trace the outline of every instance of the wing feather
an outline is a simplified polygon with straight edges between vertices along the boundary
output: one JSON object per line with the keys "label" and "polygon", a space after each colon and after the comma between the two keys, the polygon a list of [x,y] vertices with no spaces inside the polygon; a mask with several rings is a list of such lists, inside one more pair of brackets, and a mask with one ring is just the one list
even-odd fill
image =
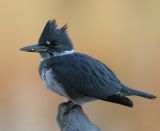
{"label": "wing feather", "polygon": [[114,73],[105,65],[99,61],[89,56],[83,54],[77,53],[75,53],[75,54],[63,56],[64,57],[59,57],[53,58],[52,62],[49,63],[49,67],[55,72],[57,80],[65,86],[65,90],[69,93],[71,94],[71,92],[77,94],[81,93],[80,94],[94,98],[103,99],[107,98],[109,96],[115,95],[121,88],[121,84]]}

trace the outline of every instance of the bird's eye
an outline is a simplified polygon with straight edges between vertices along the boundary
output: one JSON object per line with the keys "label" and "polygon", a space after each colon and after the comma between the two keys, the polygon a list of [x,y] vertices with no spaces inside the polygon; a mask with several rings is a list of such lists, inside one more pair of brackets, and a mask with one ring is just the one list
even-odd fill
{"label": "bird's eye", "polygon": [[51,41],[46,41],[46,44],[49,46],[57,46],[58,44],[59,43],[55,40]]}
{"label": "bird's eye", "polygon": [[46,44],[49,45],[50,45],[51,42],[50,41],[46,41]]}

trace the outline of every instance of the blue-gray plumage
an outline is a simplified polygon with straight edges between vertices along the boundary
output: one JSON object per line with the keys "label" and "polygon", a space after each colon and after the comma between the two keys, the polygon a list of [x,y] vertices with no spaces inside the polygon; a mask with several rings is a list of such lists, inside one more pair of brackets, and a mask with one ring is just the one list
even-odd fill
{"label": "blue-gray plumage", "polygon": [[140,91],[129,88],[120,82],[116,76],[106,65],[99,61],[94,58],[84,54],[80,53],[74,51],[72,43],[68,36],[66,31],[67,27],[66,25],[59,29],[56,24],[55,20],[51,20],[47,22],[47,23],[42,33],[37,45],[21,48],[21,50],[31,52],[39,52],[41,56],[41,61],[39,71],[41,77],[47,87],[58,94],[63,96],[70,100],[74,103],[80,105],[85,102],[92,101],[98,99],[102,100],[116,103],[131,107],[133,106],[132,101],[125,96],[135,95],[140,96],[151,99],[156,98],[154,95]]}

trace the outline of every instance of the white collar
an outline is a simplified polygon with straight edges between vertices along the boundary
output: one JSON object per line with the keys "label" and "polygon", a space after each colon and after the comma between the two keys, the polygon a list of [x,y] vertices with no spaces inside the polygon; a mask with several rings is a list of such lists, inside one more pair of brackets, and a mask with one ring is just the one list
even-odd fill
{"label": "white collar", "polygon": [[67,55],[72,54],[77,51],[73,50],[68,50],[70,51],[66,50],[68,51],[64,51],[60,53],[55,52],[53,53],[55,57],[59,56],[63,56]]}
{"label": "white collar", "polygon": [[[75,53],[77,51],[73,50],[68,50],[64,51],[60,53],[56,52],[53,52],[54,57],[63,56]],[[44,60],[51,58],[49,57],[51,56],[46,54],[46,56],[41,58],[41,62]]]}

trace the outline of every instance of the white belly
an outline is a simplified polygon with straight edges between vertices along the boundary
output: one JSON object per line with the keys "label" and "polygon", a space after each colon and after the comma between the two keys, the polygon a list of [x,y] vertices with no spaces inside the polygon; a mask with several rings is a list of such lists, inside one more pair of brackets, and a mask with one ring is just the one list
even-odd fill
{"label": "white belly", "polygon": [[65,91],[62,85],[56,81],[54,72],[50,69],[51,70],[43,70],[41,73],[41,77],[44,83],[48,89],[60,95],[65,97],[75,103],[75,104],[82,105],[83,103],[91,101],[96,100],[95,98],[91,98],[86,96],[80,95],[78,99],[76,97],[73,99],[68,96]]}
{"label": "white belly", "polygon": [[63,96],[67,97],[67,94],[66,94],[64,89],[61,84],[56,81],[54,72],[50,69],[51,70],[43,70],[41,74],[41,77],[43,81],[47,88],[51,90],[52,91],[53,91],[58,94]]}

